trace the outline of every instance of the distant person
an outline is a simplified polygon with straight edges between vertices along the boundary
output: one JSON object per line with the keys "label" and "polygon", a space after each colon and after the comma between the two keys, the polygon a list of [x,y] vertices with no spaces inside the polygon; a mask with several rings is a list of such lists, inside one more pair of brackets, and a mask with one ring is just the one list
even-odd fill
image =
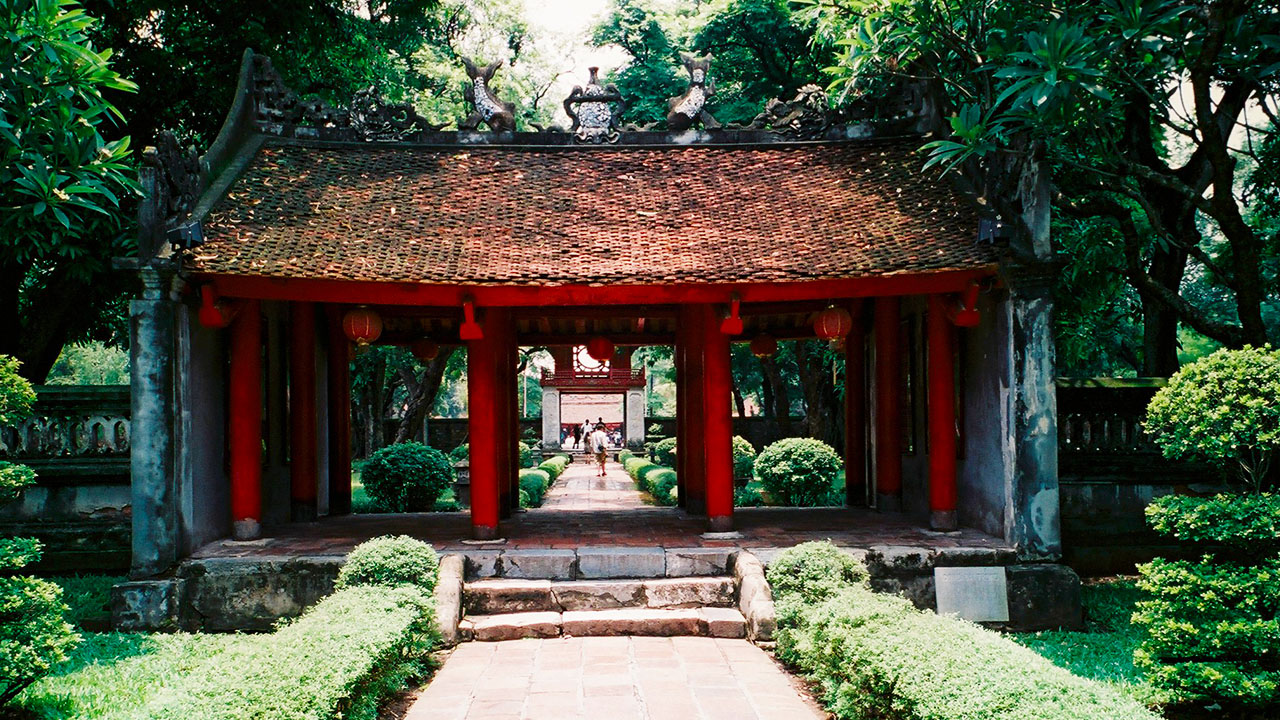
{"label": "distant person", "polygon": [[598,477],[606,477],[606,465],[608,442],[608,438],[603,428],[603,425],[597,425],[589,437],[589,446],[590,452],[594,453],[599,464],[599,470]]}
{"label": "distant person", "polygon": [[574,425],[572,434],[573,436],[573,448],[578,449],[583,436],[583,426]]}
{"label": "distant person", "polygon": [[588,439],[593,430],[593,426],[589,419],[585,419],[580,428],[582,439],[582,447],[584,450],[588,450]]}

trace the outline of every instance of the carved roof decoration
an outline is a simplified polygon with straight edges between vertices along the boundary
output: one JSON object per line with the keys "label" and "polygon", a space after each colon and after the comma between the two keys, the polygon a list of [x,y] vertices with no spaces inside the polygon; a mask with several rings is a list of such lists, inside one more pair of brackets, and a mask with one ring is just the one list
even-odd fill
{"label": "carved roof decoration", "polygon": [[604,143],[615,143],[619,140],[618,123],[619,116],[625,111],[626,102],[615,85],[601,86],[598,79],[598,67],[590,67],[588,84],[584,87],[575,86],[570,94],[563,102],[563,108],[572,121],[570,130],[579,142]]}

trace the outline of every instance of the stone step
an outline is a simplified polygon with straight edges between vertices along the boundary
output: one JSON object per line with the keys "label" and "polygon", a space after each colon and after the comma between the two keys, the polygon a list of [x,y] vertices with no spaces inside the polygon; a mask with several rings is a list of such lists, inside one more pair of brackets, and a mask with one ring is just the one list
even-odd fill
{"label": "stone step", "polygon": [[743,638],[746,634],[746,621],[737,609],[716,607],[665,609],[637,608],[558,612],[542,611],[468,616],[461,621],[459,629],[462,640],[499,641],[527,638],[547,638],[561,636],[696,636],[730,638]]}
{"label": "stone step", "polygon": [[463,605],[468,615],[493,615],[509,613],[587,611],[626,608],[664,609],[710,607],[729,607],[735,605],[735,586],[732,578],[721,576],[665,578],[638,580],[608,580],[562,581],[512,579],[486,579],[465,583],[463,591]]}

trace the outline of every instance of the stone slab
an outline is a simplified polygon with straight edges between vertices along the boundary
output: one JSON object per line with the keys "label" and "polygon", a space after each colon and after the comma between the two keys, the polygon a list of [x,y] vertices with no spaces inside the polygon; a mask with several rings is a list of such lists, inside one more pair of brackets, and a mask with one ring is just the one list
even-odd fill
{"label": "stone slab", "polygon": [[666,575],[666,552],[660,547],[647,548],[625,547],[584,547],[577,550],[579,578],[586,579],[628,578],[659,578]]}
{"label": "stone slab", "polygon": [[744,638],[746,634],[746,621],[743,615],[736,609],[719,607],[706,607],[699,610],[706,624],[708,635],[719,638]]}
{"label": "stone slab", "polygon": [[972,622],[1006,622],[1010,619],[1005,567],[937,567],[934,571],[937,613],[942,614],[951,614]]}
{"label": "stone slab", "polygon": [[466,559],[466,578],[482,578],[495,577],[500,574],[499,561],[502,551],[498,549],[468,549],[463,552]]}
{"label": "stone slab", "polygon": [[1083,627],[1080,578],[1072,569],[1063,565],[1048,563],[1014,565],[1007,568],[1009,618],[1008,629],[1021,632],[1056,629],[1077,630]]}
{"label": "stone slab", "polygon": [[499,561],[501,565],[500,573],[501,577],[534,579],[567,580],[574,579],[577,557],[574,551],[569,549],[522,549],[504,551]]}
{"label": "stone slab", "polygon": [[734,583],[729,577],[689,577],[685,578],[667,578],[644,581],[643,586],[648,608],[681,608],[711,606],[728,607],[734,604]]}
{"label": "stone slab", "polygon": [[473,616],[469,618],[471,626],[471,633],[475,641],[500,641],[527,638],[547,638],[559,636],[561,631],[561,614],[554,612],[530,612],[488,616]]}
{"label": "stone slab", "polygon": [[440,559],[437,585],[434,592],[437,609],[437,623],[440,629],[443,645],[454,646],[459,642],[458,624],[462,614],[463,580],[464,572],[464,558],[459,555],[448,555]]}
{"label": "stone slab", "polygon": [[466,583],[463,594],[464,602],[467,613],[474,615],[488,615],[543,611],[560,611],[552,596],[552,584],[550,580],[540,580],[513,578],[493,578]]}
{"label": "stone slab", "polygon": [[184,581],[167,579],[126,582],[112,586],[110,593],[110,601],[113,630],[126,632],[151,632],[177,629],[179,610]]}
{"label": "stone slab", "polygon": [[637,580],[600,580],[596,581],[576,581],[558,582],[550,586],[554,601],[562,611],[579,611],[609,609],[628,607],[644,607],[646,600],[643,582]]}
{"label": "stone slab", "polygon": [[666,565],[665,572],[668,577],[711,576],[725,574],[728,570],[729,555],[734,551],[730,548],[667,548],[666,553]]}
{"label": "stone slab", "polygon": [[706,634],[706,622],[697,609],[658,610],[641,608],[577,612],[568,610],[563,614],[562,627],[565,635],[578,636],[610,636],[625,635],[648,636],[697,636]]}

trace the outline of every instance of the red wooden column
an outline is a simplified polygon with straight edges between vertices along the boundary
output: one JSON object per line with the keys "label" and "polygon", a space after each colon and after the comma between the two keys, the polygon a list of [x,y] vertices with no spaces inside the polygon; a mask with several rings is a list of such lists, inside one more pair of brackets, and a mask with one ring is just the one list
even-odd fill
{"label": "red wooden column", "polygon": [[705,351],[706,337],[704,312],[698,305],[682,306],[681,322],[686,326],[686,343],[683,365],[685,372],[685,405],[677,410],[684,416],[684,436],[679,442],[677,452],[683,457],[682,466],[687,497],[685,507],[688,512],[700,515],[706,513],[705,418]]}
{"label": "red wooden column", "polygon": [[228,441],[233,537],[238,540],[256,539],[261,533],[262,501],[261,477],[262,473],[262,319],[258,300],[244,301],[231,329],[230,348],[230,385]]}
{"label": "red wooden column", "polygon": [[874,311],[875,371],[875,477],[878,509],[897,512],[901,508],[902,453],[902,399],[899,299],[895,297],[880,297],[875,300]]}
{"label": "red wooden column", "polygon": [[866,348],[867,334],[866,330],[865,303],[861,300],[855,300],[849,308],[853,323],[845,344],[845,448],[844,461],[846,477],[846,506],[860,506],[866,504],[867,459]]}
{"label": "red wooden column", "polygon": [[714,308],[705,304],[700,310],[703,339],[703,427],[705,501],[709,530],[713,532],[727,532],[733,529],[733,498],[734,490],[732,456],[732,382],[730,360],[730,337],[722,332]]}
{"label": "red wooden column", "polygon": [[351,509],[351,426],[350,342],[341,328],[341,311],[335,307],[329,307],[326,314],[328,330],[327,373],[328,433],[329,461],[328,473],[329,495],[329,515],[334,516],[349,514]]}
{"label": "red wooden column", "polygon": [[317,479],[316,394],[316,323],[314,303],[297,301],[291,307],[289,390],[291,513],[293,522],[307,522],[316,519],[318,490]]}
{"label": "red wooden column", "polygon": [[503,488],[500,460],[500,435],[503,424],[498,411],[499,378],[503,319],[501,310],[489,309],[483,325],[484,335],[481,339],[468,341],[468,404],[472,530],[474,539],[487,540],[497,538]]}
{"label": "red wooden column", "polygon": [[930,295],[927,318],[928,418],[930,522],[934,530],[953,530],[957,528],[956,500],[957,495],[955,387],[954,374],[954,330],[948,316],[945,295]]}

